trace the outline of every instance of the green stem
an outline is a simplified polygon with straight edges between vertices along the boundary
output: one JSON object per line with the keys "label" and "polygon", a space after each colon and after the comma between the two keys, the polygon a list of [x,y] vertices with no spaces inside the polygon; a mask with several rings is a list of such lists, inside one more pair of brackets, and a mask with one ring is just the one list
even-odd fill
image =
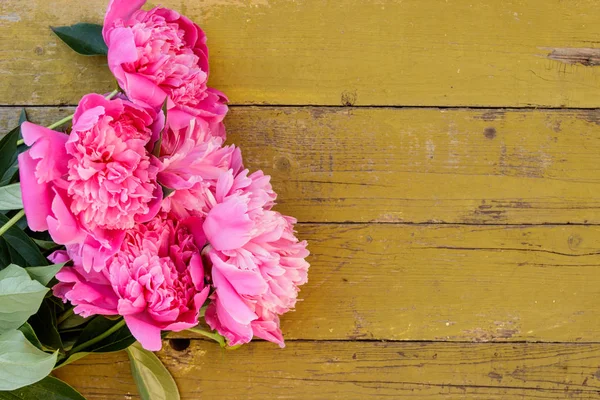
{"label": "green stem", "polygon": [[12,217],[9,221],[0,228],[0,236],[1,236],[5,233],[14,225],[25,215],[25,211],[24,210],[20,210],[16,215]]}
{"label": "green stem", "polygon": [[110,95],[105,96],[106,99],[109,100],[116,96],[119,92],[119,89],[115,89],[114,91],[109,94]]}
{"label": "green stem", "polygon": [[80,352],[85,349],[101,341],[107,337],[114,333],[120,329],[125,325],[125,320],[121,319],[119,322],[103,333],[96,337],[77,346],[71,350],[70,354],[74,354]]}
{"label": "green stem", "polygon": [[192,328],[188,329],[188,331],[198,334],[211,339],[217,342],[222,348],[226,347],[226,344],[224,339],[222,336],[215,332],[210,332],[197,327]]}
{"label": "green stem", "polygon": [[[53,129],[66,123],[72,120],[74,116],[74,114],[72,114],[46,127],[49,129]],[[115,96],[119,93],[119,89],[115,89],[114,91],[109,94],[105,97],[108,100],[112,99]],[[17,146],[18,146],[24,143],[23,139],[17,141]]]}
{"label": "green stem", "polygon": [[74,314],[74,308],[70,308],[70,309],[64,312],[57,320],[57,325],[59,325]]}
{"label": "green stem", "polygon": [[66,123],[72,120],[74,116],[74,114],[72,114],[46,127],[49,129],[53,129]]}

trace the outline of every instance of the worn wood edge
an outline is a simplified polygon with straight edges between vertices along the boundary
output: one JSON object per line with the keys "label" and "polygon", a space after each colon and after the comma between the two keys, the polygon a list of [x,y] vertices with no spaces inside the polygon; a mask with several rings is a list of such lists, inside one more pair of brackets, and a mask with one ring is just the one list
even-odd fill
{"label": "worn wood edge", "polygon": [[[225,92],[235,104],[410,105],[441,105],[594,107],[599,104],[600,53],[593,43],[600,33],[595,16],[597,4],[591,0],[565,3],[559,0],[545,1],[542,8],[536,1],[514,3],[458,0],[446,3],[433,0],[422,2],[400,2],[389,0],[374,2],[324,2],[317,0],[294,2],[271,0],[216,0],[183,3],[178,0],[163,0],[161,4],[179,11],[201,25],[207,34],[211,53],[211,85]],[[76,56],[53,36],[47,25],[69,25],[81,21],[101,23],[107,0],[93,0],[67,5],[65,1],[28,3],[17,0],[5,0],[0,6],[2,36],[8,38],[0,44],[0,69],[5,71],[4,83],[0,89],[0,99],[10,104],[73,104],[83,93],[95,90],[112,90],[114,83],[103,59]]]}
{"label": "worn wood edge", "polygon": [[[254,342],[234,351],[221,350],[217,344],[193,339],[184,350],[175,350],[166,342],[158,355],[177,381],[183,399],[202,398],[258,398],[267,394],[271,397],[285,395],[289,398],[314,399],[352,399],[367,396],[401,398],[415,396],[419,398],[501,398],[521,396],[525,398],[556,398],[562,394],[572,398],[589,398],[597,395],[600,385],[600,373],[597,362],[600,352],[600,344],[482,344],[426,343],[302,342],[290,342],[283,351],[271,343]],[[136,398],[136,391],[132,380],[126,355],[122,353],[89,356],[71,365],[55,371],[55,375],[73,385],[90,399],[127,395]]]}
{"label": "worn wood edge", "polygon": [[[600,169],[598,159],[600,152],[600,110],[510,110],[351,108],[295,107],[233,107],[226,121],[230,142],[239,145],[243,150],[246,166],[252,170],[261,169],[271,175],[274,188],[279,193],[278,210],[296,217],[301,222],[443,223],[511,225],[516,224],[600,224]],[[34,108],[27,109],[32,120],[47,124],[71,112],[72,108]],[[6,131],[15,124],[20,110],[16,108],[0,108],[0,129]]]}

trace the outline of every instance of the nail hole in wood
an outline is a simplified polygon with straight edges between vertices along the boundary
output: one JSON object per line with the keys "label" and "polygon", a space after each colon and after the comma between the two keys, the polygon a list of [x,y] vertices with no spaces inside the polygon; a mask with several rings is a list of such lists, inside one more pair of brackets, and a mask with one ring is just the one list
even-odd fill
{"label": "nail hole in wood", "polygon": [[183,351],[187,349],[190,345],[190,339],[169,339],[169,344],[172,349],[176,351]]}

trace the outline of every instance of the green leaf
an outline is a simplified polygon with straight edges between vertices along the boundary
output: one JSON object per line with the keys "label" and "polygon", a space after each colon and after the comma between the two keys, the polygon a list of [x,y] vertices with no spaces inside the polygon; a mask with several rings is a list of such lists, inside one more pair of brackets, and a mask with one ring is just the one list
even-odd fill
{"label": "green leaf", "polygon": [[[10,131],[5,137],[0,140],[0,176],[4,176],[4,175],[15,162],[16,164],[17,156],[17,142],[20,136],[20,126]],[[5,184],[9,182],[0,182],[0,184]]]}
{"label": "green leaf", "polygon": [[26,265],[27,263],[23,257],[15,250],[10,246],[8,244],[7,247],[9,255],[9,261],[8,265],[12,264],[19,265]]}
{"label": "green leaf", "polygon": [[28,119],[27,114],[25,109],[23,108],[21,111],[19,118],[19,126],[24,122],[28,121]]}
{"label": "green leaf", "polygon": [[[16,153],[13,161],[5,172],[1,175],[0,182],[0,186],[8,185],[15,177],[18,173],[18,165],[17,156],[28,149],[27,145],[21,144],[16,147]],[[28,121],[27,115],[25,109],[22,109],[20,114],[19,121],[19,133],[17,138],[17,142],[22,139],[22,132],[20,128],[24,121]]]}
{"label": "green leaf", "polygon": [[44,240],[33,238],[32,239],[37,246],[45,250],[51,250],[61,246],[52,241]]}
{"label": "green leaf", "polygon": [[66,383],[52,376],[48,376],[37,383],[9,392],[0,392],[0,400],[28,400],[33,399],[56,400],[86,400],[83,396],[73,388]]}
{"label": "green leaf", "polygon": [[58,353],[49,354],[42,351],[37,348],[29,342],[21,331],[15,330],[10,330],[0,335],[0,390],[14,390],[31,384],[41,380],[47,376],[52,370],[56,362]]}
{"label": "green leaf", "polygon": [[11,264],[0,272],[0,333],[8,331],[19,327],[27,321],[29,317],[36,313],[40,306],[48,289],[35,280],[32,280],[24,269],[18,266]]}
{"label": "green leaf", "polygon": [[[48,261],[41,252],[33,240],[19,228],[15,226],[11,226],[8,230],[2,237],[5,239],[9,246],[18,252],[18,254],[24,258],[28,266],[39,266],[48,265]],[[4,215],[0,214],[0,223],[4,226],[10,219]]]}
{"label": "green leaf", "polygon": [[23,208],[23,205],[21,196],[21,188],[19,183],[15,183],[7,186],[0,187],[0,210],[19,210]]}
{"label": "green leaf", "polygon": [[0,270],[5,268],[6,267],[11,264],[11,259],[9,247],[6,242],[1,236],[0,239]]}
{"label": "green leaf", "polygon": [[[86,348],[86,352],[98,352],[98,353],[119,351],[123,350],[135,342],[135,338],[131,334],[127,326],[123,326],[123,327],[111,335],[90,347]],[[111,320],[101,316],[93,318],[83,331],[74,347],[86,342],[98,336],[120,322],[120,320]]]}
{"label": "green leaf", "polygon": [[61,337],[56,326],[56,307],[53,302],[51,297],[45,299],[40,306],[38,312],[33,315],[28,321],[37,334],[39,339],[44,346],[51,349],[58,350],[62,349],[63,346]]}
{"label": "green leaf", "polygon": [[90,318],[85,318],[77,314],[73,314],[70,316],[65,320],[59,324],[59,328],[62,332],[62,330],[66,330],[78,327],[88,322],[90,322]]}
{"label": "green leaf", "polygon": [[31,277],[39,282],[43,285],[46,286],[66,263],[62,263],[60,264],[56,264],[47,266],[33,267],[29,267],[25,268],[28,273]]}
{"label": "green leaf", "polygon": [[51,27],[52,31],[64,42],[76,52],[83,55],[107,55],[108,51],[108,48],[104,41],[102,34],[102,25],[86,23],[79,23],[69,26]]}
{"label": "green leaf", "polygon": [[132,373],[141,398],[144,400],[179,400],[180,398],[177,386],[172,376],[155,354],[142,348],[137,342],[126,349],[128,355],[130,360]]}
{"label": "green leaf", "polygon": [[35,332],[29,323],[25,322],[19,329],[29,341],[31,343],[36,347],[41,350],[43,350],[43,346],[41,342],[39,340]]}
{"label": "green leaf", "polygon": [[[133,344],[136,341],[125,324],[123,327],[97,343],[85,348],[85,351],[74,353],[69,353],[67,358],[59,363],[61,367],[71,363],[81,358],[90,353],[105,353],[121,351]],[[120,323],[120,320],[111,320],[102,316],[96,316],[86,326],[81,333],[77,341],[72,347],[75,348],[84,343],[87,342],[105,332],[118,323]]]}

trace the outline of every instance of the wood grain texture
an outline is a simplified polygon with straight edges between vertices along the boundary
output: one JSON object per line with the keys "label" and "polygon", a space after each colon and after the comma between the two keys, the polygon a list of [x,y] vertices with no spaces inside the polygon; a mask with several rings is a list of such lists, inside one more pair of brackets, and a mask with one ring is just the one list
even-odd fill
{"label": "wood grain texture", "polygon": [[[253,170],[262,169],[273,177],[273,184],[279,195],[279,210],[304,222],[375,222],[497,224],[600,223],[600,111],[501,110],[277,107],[233,107],[226,120],[230,143],[238,144],[243,150],[246,166]],[[47,124],[69,113],[73,109],[29,108],[31,120]],[[20,110],[16,108],[0,108],[0,129],[6,131],[16,124]]]}
{"label": "wood grain texture", "polygon": [[287,339],[376,339],[474,341],[599,341],[600,313],[596,304],[600,294],[600,227],[568,226],[504,227],[433,225],[337,225],[302,225],[298,227],[299,237],[308,240],[311,253],[310,282],[302,288],[297,311],[283,316],[282,329]]}
{"label": "wood grain texture", "polygon": [[[198,340],[192,342],[187,350],[179,352],[168,347],[167,343],[158,355],[175,377],[183,399],[361,399],[367,398],[466,399],[555,399],[562,398],[585,399],[597,398],[600,390],[600,372],[598,365],[600,346],[587,344],[570,345],[562,344],[461,344],[378,342],[361,343],[351,342],[290,342],[284,351],[268,343],[253,343],[235,351],[223,351],[214,343]],[[138,398],[129,370],[127,359],[123,352],[100,357],[91,356],[56,371],[56,375],[75,386],[90,399]]]}
{"label": "wood grain texture", "polygon": [[[281,0],[213,0],[201,1],[165,0],[157,2],[180,11],[201,25],[207,33],[211,52],[211,85],[227,93],[233,104],[410,105],[440,105],[595,107],[600,103],[600,54],[596,48],[600,35],[596,0],[517,0],[513,1],[431,0],[328,1],[316,0],[289,1]],[[0,70],[3,74],[0,96],[1,104],[75,104],[84,93],[99,90],[112,91],[113,80],[102,59],[76,56],[53,36],[47,25],[69,25],[80,21],[101,23],[107,0],[72,1],[68,0],[41,1],[4,0],[0,4]]]}

